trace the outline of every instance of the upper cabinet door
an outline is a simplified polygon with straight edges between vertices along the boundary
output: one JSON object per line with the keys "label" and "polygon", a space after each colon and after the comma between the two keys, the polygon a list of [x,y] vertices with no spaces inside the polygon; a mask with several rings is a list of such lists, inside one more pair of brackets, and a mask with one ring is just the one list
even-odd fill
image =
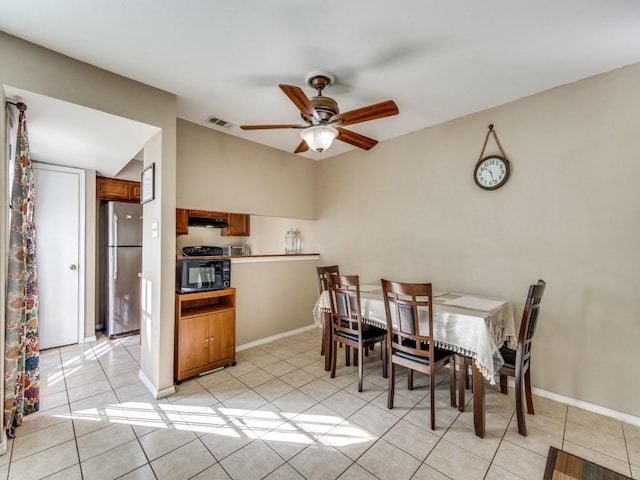
{"label": "upper cabinet door", "polygon": [[140,183],[138,182],[122,180],[98,176],[96,179],[96,188],[97,198],[103,200],[111,200],[140,203]]}
{"label": "upper cabinet door", "polygon": [[183,235],[189,233],[188,228],[188,217],[189,211],[186,209],[182,209],[178,208],[176,211],[176,235]]}
{"label": "upper cabinet door", "polygon": [[246,214],[241,214],[229,213],[228,216],[228,227],[221,230],[221,236],[250,236],[250,215]]}

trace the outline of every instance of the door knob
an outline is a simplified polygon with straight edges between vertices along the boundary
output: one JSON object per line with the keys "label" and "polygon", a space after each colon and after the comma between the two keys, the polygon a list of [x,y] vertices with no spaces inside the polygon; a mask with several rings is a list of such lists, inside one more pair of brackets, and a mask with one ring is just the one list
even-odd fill
{"label": "door knob", "polygon": [[75,264],[71,264],[69,267],[69,269],[73,271],[77,269],[77,266]]}

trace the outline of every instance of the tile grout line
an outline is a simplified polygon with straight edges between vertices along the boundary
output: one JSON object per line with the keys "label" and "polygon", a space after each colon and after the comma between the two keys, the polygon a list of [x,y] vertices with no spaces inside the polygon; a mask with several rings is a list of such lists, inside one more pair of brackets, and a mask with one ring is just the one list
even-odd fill
{"label": "tile grout line", "polygon": [[[505,438],[509,428],[509,426],[513,420],[513,419],[516,414],[515,409],[509,418],[507,425],[501,437],[497,447],[490,461],[489,467],[485,473],[484,479],[486,479],[492,466],[496,465],[496,467],[503,468],[498,465],[494,464],[495,459],[501,446],[505,440]],[[506,470],[511,473],[517,476],[519,476],[513,472]]]}
{"label": "tile grout line", "polygon": [[[135,440],[139,446],[146,460],[146,463],[137,467],[130,471],[123,474],[120,477],[127,475],[147,465],[148,465],[155,479],[157,480],[157,476],[149,458],[147,453],[140,442],[140,438],[135,431],[135,429],[130,425],[131,430],[134,436]],[[106,377],[111,389],[119,403],[121,403],[119,398],[109,376],[104,369],[104,367],[100,361],[98,355],[94,352],[97,361]],[[138,361],[130,352],[125,344],[121,344],[121,345],[133,359],[135,363],[139,365]],[[93,349],[93,345],[91,345],[92,351]],[[125,442],[123,445],[130,442]]]}
{"label": "tile grout line", "polygon": [[[323,381],[332,384],[326,377],[326,372],[318,372],[313,362],[307,364],[303,367],[297,367],[301,374],[300,378],[304,378],[304,374],[308,375],[309,381],[301,385],[295,386],[299,383],[292,380],[295,385],[289,383],[280,378],[287,374],[277,375],[272,373],[267,370],[268,366],[261,366],[245,358],[245,361],[252,364],[255,369],[251,372],[247,372],[242,375],[237,376],[230,374],[230,377],[225,381],[236,381],[246,389],[242,392],[236,394],[222,401],[213,393],[217,384],[211,385],[208,388],[201,384],[198,378],[194,379],[199,391],[207,392],[220,406],[223,406],[232,399],[246,392],[253,392],[261,398],[265,405],[274,405],[273,402],[278,400],[290,393],[298,392],[312,399],[314,403],[288,420],[292,420],[310,410],[320,406],[328,411],[335,412],[335,415],[341,418],[343,422],[347,421],[365,407],[370,406],[384,411],[380,398],[385,396],[384,387],[374,375],[375,368],[367,369],[365,364],[365,376],[364,381],[372,386],[376,390],[382,389],[383,391],[372,397],[367,396],[360,399],[365,402],[347,417],[337,412],[331,407],[324,403],[327,399],[334,395],[341,393],[352,395],[356,395],[350,391],[351,387],[357,384],[357,378],[351,378],[349,384],[341,387],[338,384],[336,391],[322,398],[322,400],[317,400],[313,392],[316,391],[320,392],[321,385],[320,384],[312,390],[307,389],[311,394],[307,393],[303,390],[306,386],[319,381]],[[415,477],[420,469],[426,466],[445,475],[444,471],[454,471],[446,468],[441,473],[440,468],[447,465],[441,465],[437,468],[432,466],[427,463],[429,457],[438,445],[443,445],[442,441],[448,432],[452,431],[453,426],[456,422],[460,422],[461,416],[461,412],[457,411],[445,428],[441,435],[437,435],[434,444],[425,455],[424,460],[421,460],[405,450],[403,444],[398,444],[392,443],[382,437],[386,435],[401,422],[405,419],[410,412],[420,406],[424,406],[424,402],[429,403],[427,394],[418,401],[413,400],[414,397],[403,397],[411,402],[411,408],[400,415],[395,416],[391,419],[385,419],[381,426],[388,422],[392,423],[391,427],[386,428],[384,432],[376,436],[376,440],[354,459],[344,453],[336,447],[331,447],[337,452],[344,456],[349,460],[348,464],[343,471],[336,475],[338,477],[356,465],[364,471],[376,478],[378,477],[368,470],[369,469],[358,463],[364,455],[377,445],[380,445],[380,440],[383,440],[407,455],[418,460],[419,464],[417,468],[410,476]],[[255,426],[260,437],[252,439],[249,443],[238,448],[229,454],[219,460],[213,453],[204,443],[204,437],[213,432],[208,432],[201,436],[194,432],[196,437],[212,456],[216,462],[202,471],[194,475],[197,476],[218,463],[221,470],[231,478],[235,478],[230,473],[235,470],[228,471],[223,466],[221,462],[226,458],[237,453],[247,446],[255,443],[255,440],[259,440],[270,449],[269,450],[282,460],[281,464],[270,472],[265,474],[266,477],[273,474],[278,470],[286,466],[299,474],[303,478],[307,477],[296,469],[290,461],[309,448],[309,446],[316,444],[321,438],[337,428],[339,424],[331,426],[330,430],[322,432],[321,435],[319,430],[308,430],[314,440],[311,445],[306,446],[302,449],[286,460],[284,456],[274,449],[275,445],[273,446],[264,438],[268,431],[261,432],[259,424]],[[506,439],[507,434],[511,431],[509,428],[514,418],[515,410],[511,410],[510,416],[499,440],[498,445],[489,461],[489,466],[483,477],[481,476],[477,478],[489,478],[489,472],[492,466],[497,464],[494,463],[501,448],[507,443],[515,445],[524,449],[528,452],[543,456],[536,451],[530,449],[536,445],[526,442],[523,446],[517,443],[513,443],[512,438]],[[259,393],[256,389],[265,384],[274,380],[279,380],[292,389],[291,391],[280,395],[270,400]],[[71,377],[67,378],[67,375],[63,375],[64,385],[64,392],[67,402],[66,404],[72,416],[72,429],[76,448],[77,462],[80,473],[80,477],[84,479],[84,473],[82,468],[82,464],[79,453],[79,438],[76,434],[76,426],[71,409],[71,403],[69,400],[69,394],[68,381]],[[129,472],[122,474],[125,476],[131,474],[131,472],[147,467],[155,479],[159,478],[152,466],[146,451],[142,448],[141,439],[143,435],[138,435],[135,430],[132,430],[140,448],[144,454],[144,458],[147,462],[140,465]],[[265,373],[273,377],[267,381],[253,387],[250,387],[245,381],[252,383],[249,378],[244,380],[240,379],[243,375],[247,375],[253,372]],[[625,429],[625,425],[622,421],[622,437],[625,450],[626,462],[633,477],[632,464],[631,463],[630,444],[628,440],[631,430]],[[113,378],[106,376],[105,366],[101,363],[94,350],[95,346],[92,341],[90,346],[95,358],[91,359],[91,363],[97,362],[101,370],[105,375],[109,386],[119,403],[119,397],[116,393],[112,383]],[[565,447],[567,440],[567,433],[570,426],[568,417],[569,409],[566,404],[562,410],[564,411],[564,417],[562,425],[562,448]],[[128,355],[139,365],[139,363],[134,353],[136,349],[129,350],[130,345],[120,344],[116,347],[125,349]],[[57,356],[60,363],[60,367],[64,374],[64,368],[62,359],[63,354],[72,353],[72,351],[64,352],[60,349],[57,349]],[[12,442],[7,473],[7,478],[9,478],[11,466],[14,452],[15,454],[13,442]],[[180,399],[190,395],[193,393],[183,395],[169,402],[175,405],[181,404]],[[438,382],[438,387],[449,382],[446,376]],[[497,412],[502,416],[502,411],[506,406],[501,401],[498,405],[501,409]],[[417,426],[422,430],[429,431],[423,425],[422,419]],[[75,367],[75,363],[67,367],[70,375]],[[559,430],[560,424],[554,422],[554,431]],[[286,359],[278,357],[278,362],[283,362],[288,363]],[[610,456],[599,450],[594,450],[594,452],[600,454]],[[164,455],[167,455],[181,447],[177,447]],[[277,430],[278,426],[275,426],[267,431]],[[185,414],[181,413],[181,417],[186,421]],[[264,350],[263,353],[271,355],[268,350]],[[59,472],[54,472],[47,475],[54,475],[59,474]],[[343,366],[347,375],[353,375],[347,372],[347,369]],[[438,391],[438,398],[440,395],[444,391]],[[375,464],[367,463],[370,466],[375,466]],[[464,449],[468,452],[473,453],[471,450]],[[70,354],[68,362],[72,360]],[[262,407],[260,407],[251,410],[258,410]],[[284,344],[281,348],[287,348]],[[279,393],[277,389],[273,393]],[[89,399],[96,395],[90,395]],[[448,413],[442,413],[448,417]],[[545,416],[543,411],[543,423]],[[461,422],[465,425],[469,425],[465,422]],[[303,427],[300,431],[306,431]],[[420,385],[419,389],[425,386]],[[402,378],[398,380],[402,383]],[[247,422],[247,427],[251,424]],[[546,433],[546,429],[541,431]],[[350,369],[355,368],[351,365]],[[610,458],[617,459],[615,456]],[[130,346],[135,348],[135,345]],[[368,381],[367,377],[371,378]],[[316,434],[319,434],[316,439]],[[321,359],[324,357],[318,357]],[[247,418],[247,421],[251,419]],[[317,432],[315,435],[313,432]]]}
{"label": "tile grout line", "polygon": [[[74,437],[74,441],[76,448],[76,452],[78,463],[77,463],[80,474],[80,478],[84,480],[84,472],[83,472],[78,443],[78,437],[76,433],[76,428],[74,416],[71,407],[71,403],[69,394],[66,374],[61,350],[57,348],[60,359],[60,364],[62,371],[63,375],[62,375],[65,386],[65,393],[67,397],[67,404],[69,409],[69,413],[71,417],[72,430]],[[93,348],[91,345],[91,349],[93,353]]]}

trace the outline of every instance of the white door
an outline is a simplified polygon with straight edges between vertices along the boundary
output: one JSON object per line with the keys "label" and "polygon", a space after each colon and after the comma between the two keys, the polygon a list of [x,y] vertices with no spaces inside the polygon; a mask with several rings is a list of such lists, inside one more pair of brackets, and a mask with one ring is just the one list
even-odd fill
{"label": "white door", "polygon": [[84,334],[84,303],[83,299],[84,269],[83,255],[84,247],[84,170],[34,163],[36,251],[37,271],[40,298],[39,311],[39,340],[41,349],[49,348],[78,343]]}

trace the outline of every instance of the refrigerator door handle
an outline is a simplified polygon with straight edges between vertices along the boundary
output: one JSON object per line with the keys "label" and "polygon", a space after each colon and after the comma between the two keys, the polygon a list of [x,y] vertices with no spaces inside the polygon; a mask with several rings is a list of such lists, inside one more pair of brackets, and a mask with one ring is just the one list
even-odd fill
{"label": "refrigerator door handle", "polygon": [[113,263],[113,276],[114,280],[117,279],[118,275],[118,259],[117,250],[116,248],[112,248],[111,250],[113,258],[112,265]]}
{"label": "refrigerator door handle", "polygon": [[113,216],[113,245],[114,247],[118,247],[118,215],[114,213]]}
{"label": "refrigerator door handle", "polygon": [[118,215],[114,213],[112,221],[113,227],[113,245],[114,247],[113,252],[113,256],[114,274],[113,276],[114,280],[117,279],[118,273],[118,262],[117,258],[118,258],[117,252],[118,242]]}

